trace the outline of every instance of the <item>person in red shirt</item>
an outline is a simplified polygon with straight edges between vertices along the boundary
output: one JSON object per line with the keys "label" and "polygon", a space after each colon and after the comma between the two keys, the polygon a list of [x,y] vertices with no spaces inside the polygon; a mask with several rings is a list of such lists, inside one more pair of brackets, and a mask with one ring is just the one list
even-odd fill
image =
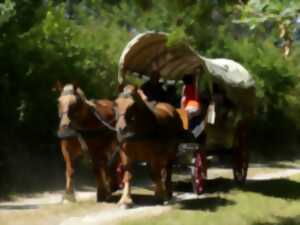
{"label": "person in red shirt", "polygon": [[196,81],[195,76],[194,74],[188,74],[190,75],[185,75],[183,78],[184,85],[182,89],[181,106],[181,108],[185,109],[185,110],[188,114],[189,120],[190,120],[195,117],[200,115],[201,111],[201,105],[200,100],[198,94],[198,90]]}

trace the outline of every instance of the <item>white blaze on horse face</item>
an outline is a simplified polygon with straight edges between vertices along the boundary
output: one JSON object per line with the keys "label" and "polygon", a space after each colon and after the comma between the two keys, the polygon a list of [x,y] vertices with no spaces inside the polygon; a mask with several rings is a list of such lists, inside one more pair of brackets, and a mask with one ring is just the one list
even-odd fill
{"label": "white blaze on horse face", "polygon": [[59,127],[62,128],[69,126],[70,122],[71,122],[69,118],[66,113],[64,113],[61,118]]}
{"label": "white blaze on horse face", "polygon": [[64,95],[66,96],[61,96],[59,99],[59,113],[61,116],[60,123],[59,127],[62,128],[68,126],[70,123],[71,122],[68,116],[69,107],[73,104],[77,103],[76,102],[76,97],[73,95]]}
{"label": "white blaze on horse face", "polygon": [[121,131],[119,130],[124,130],[126,126],[125,116],[124,115],[120,115],[120,116],[116,124],[116,125],[117,130]]}

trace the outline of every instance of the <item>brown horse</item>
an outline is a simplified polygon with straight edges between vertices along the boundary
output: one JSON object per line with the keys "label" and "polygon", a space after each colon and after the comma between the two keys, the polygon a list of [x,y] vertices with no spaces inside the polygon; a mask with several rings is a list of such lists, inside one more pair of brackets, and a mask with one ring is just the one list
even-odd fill
{"label": "brown horse", "polygon": [[61,149],[66,165],[66,192],[64,196],[64,200],[75,200],[73,185],[74,165],[74,160],[84,151],[88,152],[92,160],[97,183],[97,201],[102,201],[107,199],[111,194],[111,189],[115,184],[110,173],[108,163],[112,158],[114,149],[116,144],[116,137],[114,128],[115,118],[115,113],[113,107],[113,102],[106,100],[88,101],[85,96],[82,90],[71,84],[63,86],[58,86],[57,89],[61,93],[58,100],[59,104],[59,112],[60,122],[58,131],[58,135],[61,140]]}
{"label": "brown horse", "polygon": [[145,161],[149,163],[151,170],[151,177],[156,184],[155,191],[155,196],[164,201],[172,197],[171,171],[173,162],[176,156],[177,149],[180,142],[180,136],[184,131],[183,125],[179,115],[175,108],[169,104],[165,103],[160,103],[150,106],[143,98],[142,92],[131,85],[127,85],[124,90],[115,101],[119,116],[116,127],[121,147],[120,156],[121,154],[121,161],[125,171],[123,179],[124,185],[123,193],[118,203],[122,206],[128,207],[133,204],[131,196],[132,165],[133,161],[138,160]]}

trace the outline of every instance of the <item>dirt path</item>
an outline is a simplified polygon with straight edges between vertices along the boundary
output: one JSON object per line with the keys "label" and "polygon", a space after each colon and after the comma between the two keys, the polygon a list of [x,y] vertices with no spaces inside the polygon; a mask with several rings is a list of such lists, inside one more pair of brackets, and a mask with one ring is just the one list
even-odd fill
{"label": "dirt path", "polygon": [[281,178],[286,177],[292,176],[300,173],[300,169],[284,169],[283,171],[271,172],[273,173],[258,174],[252,177],[253,180],[265,180]]}
{"label": "dirt path", "polygon": [[90,225],[103,224],[107,225],[108,224],[112,224],[123,219],[134,218],[149,217],[158,215],[163,213],[171,209],[171,207],[169,206],[140,206],[138,207],[126,210],[118,208],[109,209],[98,212],[90,213],[82,217],[72,217],[59,224],[62,225]]}
{"label": "dirt path", "polygon": [[[19,224],[46,225],[87,225],[106,224],[104,225],[114,224],[123,219],[144,217],[158,215],[164,213],[172,208],[172,204],[165,206],[149,204],[143,205],[139,204],[137,207],[127,210],[120,209],[114,203],[106,204],[95,204],[95,191],[80,191],[76,193],[78,203],[66,205],[61,204],[61,200],[62,192],[47,192],[29,197],[19,197],[12,201],[0,202],[0,224],[3,225]],[[287,169],[277,168],[258,168],[260,169],[251,168],[249,171],[249,179],[254,180],[263,180],[279,178],[300,174],[300,168]],[[177,203],[183,200],[200,198],[204,198],[206,195],[198,196],[191,193],[175,193],[172,203]],[[221,174],[221,176],[228,177],[232,176],[231,173],[231,169],[209,169],[209,179],[214,178]],[[148,191],[148,196],[153,193]]]}
{"label": "dirt path", "polygon": [[[15,198],[14,201],[6,201],[0,202],[0,213],[5,208],[11,208],[11,210],[18,210],[18,206],[24,206],[25,210],[27,205],[29,209],[37,209],[43,206],[58,204],[62,202],[62,196],[63,192],[43,192],[45,193],[37,194],[32,197],[26,197],[24,196]],[[80,201],[85,201],[91,199],[96,198],[96,194],[95,191],[77,191],[76,194],[76,199]]]}

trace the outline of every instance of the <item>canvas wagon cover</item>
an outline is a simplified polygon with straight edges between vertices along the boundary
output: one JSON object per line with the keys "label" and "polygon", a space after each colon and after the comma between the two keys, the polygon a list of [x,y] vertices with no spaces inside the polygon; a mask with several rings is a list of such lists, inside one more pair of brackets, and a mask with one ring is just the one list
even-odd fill
{"label": "canvas wagon cover", "polygon": [[121,84],[127,74],[133,74],[151,76],[154,72],[158,71],[163,79],[170,80],[181,80],[185,74],[199,74],[200,69],[203,69],[208,72],[214,82],[223,87],[227,96],[241,111],[252,114],[254,112],[255,98],[255,82],[247,70],[241,65],[233,60],[225,59],[210,59],[200,55],[188,45],[184,44],[169,46],[168,41],[168,34],[160,32],[146,32],[138,35],[131,40],[124,49],[119,62],[119,70],[118,79]]}

